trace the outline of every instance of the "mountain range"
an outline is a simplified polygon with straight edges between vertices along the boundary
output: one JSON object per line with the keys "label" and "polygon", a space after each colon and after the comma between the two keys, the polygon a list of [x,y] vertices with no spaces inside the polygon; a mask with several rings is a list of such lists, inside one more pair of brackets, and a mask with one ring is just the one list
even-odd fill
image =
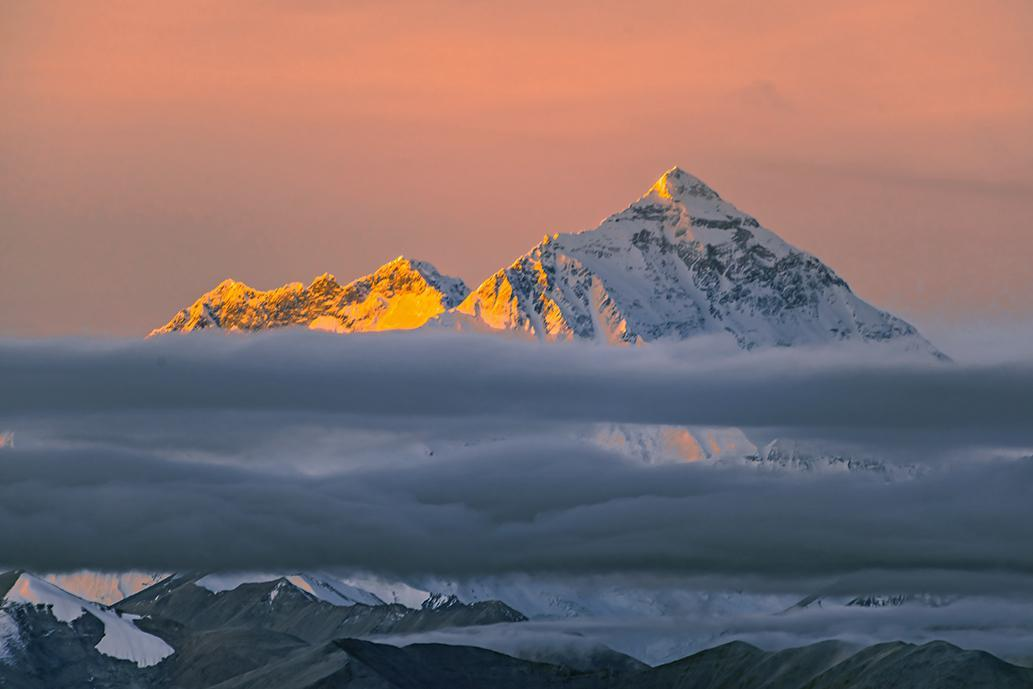
{"label": "mountain range", "polygon": [[988,653],[965,650],[941,641],[918,645],[894,642],[865,647],[834,641],[769,652],[737,640],[652,668],[607,648],[568,656],[559,648],[548,658],[522,658],[472,646],[419,643],[400,647],[352,637],[372,637],[404,629],[421,630],[485,623],[518,623],[525,618],[500,603],[470,607],[454,600],[436,601],[416,611],[394,603],[333,605],[304,590],[308,583],[280,579],[241,584],[227,591],[212,592],[192,576],[171,576],[111,606],[89,602],[29,573],[14,571],[0,576],[0,686],[12,689],[130,688],[135,689],[324,689],[341,686],[368,689],[552,687],[567,689],[840,689],[932,689],[971,686],[1017,689],[1033,688],[1033,669],[1012,665]]}
{"label": "mountain range", "polygon": [[743,349],[850,341],[872,343],[894,342],[909,350],[940,354],[910,324],[861,300],[837,274],[817,258],[794,247],[729,202],[696,177],[676,167],[664,173],[641,197],[591,230],[551,235],[470,291],[461,279],[445,276],[428,263],[400,257],[343,286],[326,273],[306,287],[297,282],[264,292],[233,280],[223,281],[150,335],[209,329],[253,331],[290,325],[343,333],[426,327],[515,332],[546,340],[586,340],[622,344],[686,339],[698,335],[725,335]]}

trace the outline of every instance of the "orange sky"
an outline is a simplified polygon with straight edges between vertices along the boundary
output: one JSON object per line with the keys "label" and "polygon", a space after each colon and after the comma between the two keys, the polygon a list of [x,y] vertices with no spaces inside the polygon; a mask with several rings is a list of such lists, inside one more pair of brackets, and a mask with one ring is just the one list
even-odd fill
{"label": "orange sky", "polygon": [[398,254],[421,258],[474,284],[550,232],[584,229],[628,203],[675,163],[694,173],[791,242],[822,257],[864,297],[920,322],[985,314],[1033,317],[1033,4],[1026,0],[910,2],[634,3],[605,2],[524,3],[225,0],[174,2],[59,0],[0,5],[0,335],[142,334],[227,276],[264,288],[330,271],[343,280],[359,276]]}

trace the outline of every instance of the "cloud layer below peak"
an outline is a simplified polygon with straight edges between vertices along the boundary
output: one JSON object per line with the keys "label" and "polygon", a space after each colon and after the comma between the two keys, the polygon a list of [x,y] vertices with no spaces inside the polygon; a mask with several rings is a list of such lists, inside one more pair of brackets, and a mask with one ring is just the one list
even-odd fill
{"label": "cloud layer below peak", "polygon": [[[1033,582],[1033,513],[1027,487],[1033,484],[1033,460],[986,458],[994,454],[1020,456],[1033,442],[1027,410],[1033,408],[1033,366],[1014,364],[974,367],[933,363],[871,350],[731,353],[704,344],[622,350],[589,346],[550,346],[492,338],[404,333],[343,338],[306,333],[282,333],[253,337],[189,337],[136,342],[57,341],[0,343],[0,426],[17,432],[17,443],[0,451],[1,551],[9,564],[38,569],[250,569],[350,567],[400,575],[470,576],[530,572],[692,578],[700,587],[802,590],[858,579],[884,590],[1028,590]],[[770,472],[746,461],[647,465],[585,440],[575,429],[611,423],[715,426],[844,444],[932,466],[909,480],[889,481],[882,474]]]}

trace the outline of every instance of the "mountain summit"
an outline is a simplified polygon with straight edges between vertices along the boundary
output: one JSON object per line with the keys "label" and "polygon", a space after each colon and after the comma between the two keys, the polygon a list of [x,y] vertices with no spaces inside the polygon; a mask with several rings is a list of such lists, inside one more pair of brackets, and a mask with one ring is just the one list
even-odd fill
{"label": "mountain summit", "polygon": [[645,195],[655,194],[660,197],[685,203],[691,203],[690,199],[694,198],[709,201],[721,200],[719,195],[711,188],[698,178],[676,166],[663,174],[650,188]]}
{"label": "mountain summit", "polygon": [[895,342],[907,349],[940,355],[911,325],[862,301],[836,273],[815,257],[792,246],[726,200],[700,179],[675,166],[666,172],[639,198],[592,230],[549,236],[511,264],[493,273],[471,293],[460,279],[443,276],[430,264],[399,257],[373,273],[342,286],[330,275],[322,275],[306,288],[297,283],[261,292],[236,281],[227,280],[151,334],[211,328],[253,330],[292,325],[342,332],[418,328],[430,321],[437,326],[520,332],[542,339],[584,339],[612,343],[631,343],[682,339],[705,334],[729,335],[741,349],[837,342]]}
{"label": "mountain summit", "polygon": [[702,334],[727,333],[744,349],[768,345],[816,344],[837,341],[902,341],[908,349],[935,351],[911,325],[864,302],[828,267],[815,257],[795,248],[730,203],[698,178],[676,167],[663,174],[639,199],[592,230],[549,236],[509,266],[488,277],[456,309],[457,314],[495,329],[520,330],[545,339],[588,339],[616,343],[680,339]]}

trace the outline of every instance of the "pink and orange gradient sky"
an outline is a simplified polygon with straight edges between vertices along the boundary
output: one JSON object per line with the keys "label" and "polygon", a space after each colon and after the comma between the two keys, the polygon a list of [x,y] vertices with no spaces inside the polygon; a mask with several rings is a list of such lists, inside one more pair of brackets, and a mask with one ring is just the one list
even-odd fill
{"label": "pink and orange gradient sky", "polygon": [[328,271],[349,280],[400,254],[422,258],[475,284],[549,232],[585,229],[642,193],[663,170],[677,163],[793,243],[824,258],[865,298],[919,322],[985,317],[1033,319],[1033,2],[1022,0],[723,3],[544,2],[194,1],[51,0],[0,5],[0,335],[143,334],[227,276],[265,288]]}

